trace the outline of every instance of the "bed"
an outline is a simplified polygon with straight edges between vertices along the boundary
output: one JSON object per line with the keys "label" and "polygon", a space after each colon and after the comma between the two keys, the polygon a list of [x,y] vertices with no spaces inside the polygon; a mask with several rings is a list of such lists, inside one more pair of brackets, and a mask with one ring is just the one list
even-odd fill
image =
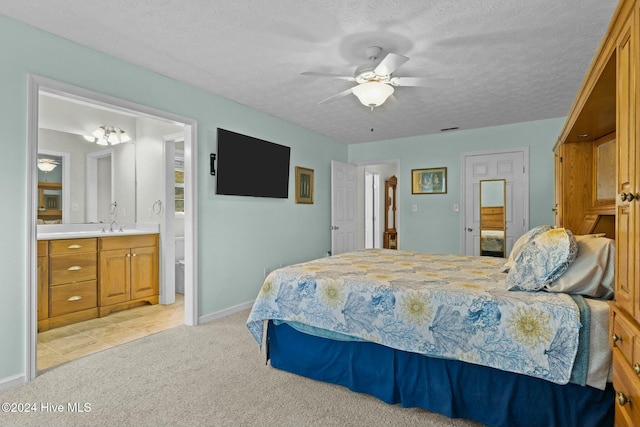
{"label": "bed", "polygon": [[[558,277],[550,277],[537,292],[523,291],[507,281],[520,267],[531,265],[529,245],[515,243],[514,250],[521,252],[508,260],[490,257],[474,257],[391,250],[366,250],[336,255],[282,268],[271,273],[264,282],[247,321],[247,326],[259,345],[264,346],[272,367],[372,395],[387,403],[421,408],[455,418],[472,419],[489,426],[613,426],[614,394],[611,384],[611,354],[608,344],[608,305],[605,299],[571,295],[561,289],[549,293]],[[526,240],[536,240],[537,236],[529,235]],[[532,273],[527,266],[524,276]]]}

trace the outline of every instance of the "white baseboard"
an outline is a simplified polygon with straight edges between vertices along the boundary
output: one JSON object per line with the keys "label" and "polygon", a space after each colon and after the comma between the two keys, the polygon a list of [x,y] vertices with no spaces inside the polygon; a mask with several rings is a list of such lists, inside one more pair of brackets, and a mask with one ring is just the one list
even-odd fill
{"label": "white baseboard", "polygon": [[26,383],[26,377],[24,374],[21,374],[10,377],[0,379],[0,392]]}
{"label": "white baseboard", "polygon": [[253,306],[254,301],[248,301],[250,302],[243,303],[229,308],[206,315],[199,317],[198,322],[200,324],[210,322],[217,319],[222,318],[240,311],[248,309]]}

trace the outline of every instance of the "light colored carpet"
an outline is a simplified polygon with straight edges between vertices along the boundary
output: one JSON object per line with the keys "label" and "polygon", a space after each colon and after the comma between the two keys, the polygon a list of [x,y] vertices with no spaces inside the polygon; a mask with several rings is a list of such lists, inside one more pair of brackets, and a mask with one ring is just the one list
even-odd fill
{"label": "light colored carpet", "polygon": [[[478,427],[477,423],[449,418],[417,409],[408,409],[384,403],[373,397],[352,392],[345,388],[315,381],[274,369],[264,364],[264,358],[245,326],[248,310],[196,327],[181,326],[79,359],[45,372],[29,383],[0,393],[0,402],[31,403],[31,413],[0,413],[0,426],[15,426],[423,426]],[[69,412],[69,404],[83,407],[85,403],[91,405],[88,413]],[[51,412],[56,405],[62,405],[63,412]]]}

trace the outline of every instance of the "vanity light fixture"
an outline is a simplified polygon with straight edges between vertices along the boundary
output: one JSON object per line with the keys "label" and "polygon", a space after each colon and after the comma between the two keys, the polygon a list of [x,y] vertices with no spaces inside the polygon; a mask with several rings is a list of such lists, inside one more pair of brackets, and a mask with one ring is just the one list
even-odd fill
{"label": "vanity light fixture", "polygon": [[352,93],[359,99],[362,104],[371,108],[371,110],[381,105],[386,101],[388,97],[394,93],[394,87],[388,84],[377,82],[369,82],[360,84],[352,89]]}
{"label": "vanity light fixture", "polygon": [[[93,141],[99,145],[111,146],[126,142],[131,141],[131,139],[124,130],[117,127],[103,125],[98,128],[92,132],[93,137]],[[85,136],[85,139],[90,140],[90,137]]]}

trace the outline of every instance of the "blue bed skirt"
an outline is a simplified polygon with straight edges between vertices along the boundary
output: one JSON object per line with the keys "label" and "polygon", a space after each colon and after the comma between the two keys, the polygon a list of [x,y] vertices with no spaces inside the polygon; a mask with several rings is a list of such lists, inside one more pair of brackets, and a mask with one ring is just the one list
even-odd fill
{"label": "blue bed skirt", "polygon": [[400,404],[404,407],[418,407],[454,418],[472,419],[491,427],[598,427],[613,426],[614,412],[614,390],[610,384],[603,390],[571,384],[559,385],[535,378],[453,360],[429,358],[418,354],[400,351],[373,343],[336,341],[302,333],[285,324],[275,326],[270,320],[267,335],[267,351],[272,367],[314,379],[343,386],[353,391],[372,395],[389,404]]}

